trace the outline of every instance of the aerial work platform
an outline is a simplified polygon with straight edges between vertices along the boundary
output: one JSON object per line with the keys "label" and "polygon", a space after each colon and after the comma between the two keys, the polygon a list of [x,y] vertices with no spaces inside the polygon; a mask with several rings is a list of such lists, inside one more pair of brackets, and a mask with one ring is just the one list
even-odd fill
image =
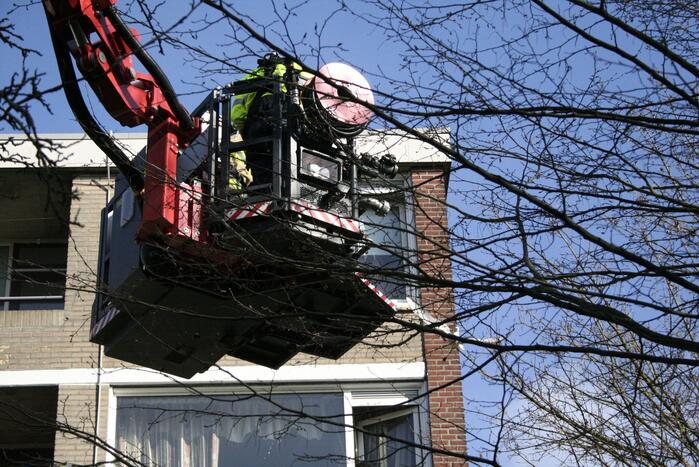
{"label": "aerial work platform", "polygon": [[[365,280],[339,267],[318,270],[317,266],[285,264],[275,259],[265,264],[257,255],[254,264],[245,264],[243,259],[232,257],[227,261],[202,263],[200,258],[184,259],[161,247],[134,244],[138,260],[126,273],[119,285],[96,302],[92,340],[105,345],[105,353],[112,357],[185,377],[204,371],[226,354],[272,368],[278,368],[299,352],[335,359],[341,356],[393,314],[393,305]],[[121,264],[111,263],[114,268],[124,267],[134,256],[122,249],[117,255]]]}
{"label": "aerial work platform", "polygon": [[[299,352],[337,359],[394,313],[392,302],[361,276],[361,257],[371,246],[358,219],[364,209],[386,213],[387,204],[360,192],[360,179],[395,176],[396,160],[388,155],[378,158],[355,152],[353,138],[365,129],[372,115],[373,95],[367,81],[353,67],[338,63],[324,65],[316,72],[305,70],[292,57],[267,54],[248,78],[212,91],[191,114],[182,106],[168,78],[140,43],[140,37],[119,16],[114,0],[49,1],[43,3],[65,95],[81,127],[119,170],[114,196],[102,213],[97,290],[91,321],[91,340],[104,346],[105,355],[186,378],[205,370],[227,354],[276,369]],[[112,117],[124,126],[148,126],[148,142],[141,154],[130,158],[93,117],[83,99],[75,66]],[[243,154],[253,166],[254,184],[235,176]],[[246,101],[246,119],[231,120],[231,112]],[[146,68],[147,74],[137,71],[133,58]],[[245,137],[231,139],[235,130]]]}
{"label": "aerial work platform", "polygon": [[[103,345],[107,356],[185,377],[207,370],[226,354],[276,369],[300,352],[337,360],[395,312],[393,303],[359,273],[359,259],[368,246],[358,214],[360,199],[357,187],[359,173],[394,172],[386,161],[360,168],[354,158],[332,154],[339,149],[307,141],[284,125],[266,140],[232,144],[226,134],[226,140],[210,142],[227,124],[227,103],[237,88],[233,87],[212,94],[199,108],[205,130],[177,159],[176,234],[138,238],[143,206],[121,175],[117,179],[115,195],[103,212],[99,275],[102,290],[94,304],[91,339]],[[267,143],[274,172],[271,185],[253,187],[233,193],[228,189],[224,154]]]}

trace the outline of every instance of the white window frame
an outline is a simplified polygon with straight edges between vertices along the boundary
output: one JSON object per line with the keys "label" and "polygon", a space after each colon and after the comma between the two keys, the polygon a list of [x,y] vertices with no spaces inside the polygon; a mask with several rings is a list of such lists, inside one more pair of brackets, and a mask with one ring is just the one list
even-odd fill
{"label": "white window frame", "polygon": [[[412,413],[414,434],[413,441],[417,444],[425,444],[424,440],[429,436],[427,397],[416,398],[418,391],[424,391],[424,387],[415,391],[403,392],[398,391],[378,393],[363,393],[358,390],[351,408],[366,407],[395,407],[394,411],[359,422],[355,425],[361,429],[372,424],[400,417]],[[415,451],[415,466],[431,467],[431,457],[427,451],[416,447]],[[364,453],[363,436],[356,436],[357,443],[356,450],[358,455],[360,461]]]}
{"label": "white window frame", "polygon": [[[364,430],[367,430],[369,426],[408,415],[412,415],[413,427],[419,427],[419,420],[417,407],[413,405],[408,405],[404,407],[388,413],[358,422],[354,425]],[[363,436],[359,435],[355,437],[357,443],[356,450],[358,454],[356,457],[358,461],[363,460],[365,453],[365,449],[363,444],[364,440]],[[417,466],[421,465],[418,455],[416,451],[415,460],[415,465]]]}
{"label": "white window frame", "polygon": [[[52,296],[26,296],[22,297],[18,296],[6,295],[9,291],[11,294],[12,271],[18,270],[21,272],[29,272],[52,271],[61,272],[67,275],[67,257],[66,260],[66,268],[56,268],[52,269],[46,268],[23,268],[13,269],[14,248],[16,244],[25,245],[57,244],[66,245],[66,251],[68,248],[68,239],[42,238],[40,239],[26,239],[6,240],[0,241],[0,246],[8,248],[6,270],[0,274],[0,279],[4,276],[5,288],[5,295],[0,297],[0,311],[10,311],[10,303],[25,300],[54,300],[63,299],[64,305],[60,308],[56,308],[52,310],[60,310],[64,309],[65,303],[65,294]],[[32,311],[30,310],[19,310],[22,311]]]}
{"label": "white window frame", "polygon": [[[116,429],[118,397],[146,397],[228,395],[243,395],[255,392],[266,395],[279,394],[291,394],[334,393],[343,397],[344,407],[345,438],[347,467],[356,467],[355,458],[356,452],[353,410],[357,407],[387,407],[405,405],[405,409],[414,413],[415,443],[419,443],[428,438],[429,428],[427,424],[427,397],[415,398],[425,391],[425,382],[419,382],[394,382],[341,384],[325,383],[316,383],[280,385],[252,385],[244,386],[234,385],[198,386],[110,386],[109,393],[107,428],[107,440],[110,446],[116,446]],[[415,448],[417,465],[431,467],[431,457],[423,450]],[[107,463],[114,462],[114,457],[107,453]]]}
{"label": "white window frame", "polygon": [[[362,185],[359,189],[360,194],[374,195],[380,198],[389,198],[389,203],[391,197],[402,197],[402,202],[396,204],[399,214],[399,222],[405,227],[400,231],[402,247],[408,260],[404,267],[405,272],[409,274],[416,272],[414,266],[417,259],[417,243],[415,235],[415,222],[414,201],[411,178],[404,174],[398,174],[395,180],[375,180],[373,186]],[[410,284],[406,284],[405,298],[398,298],[388,297],[402,310],[413,310],[418,297],[416,288]]]}

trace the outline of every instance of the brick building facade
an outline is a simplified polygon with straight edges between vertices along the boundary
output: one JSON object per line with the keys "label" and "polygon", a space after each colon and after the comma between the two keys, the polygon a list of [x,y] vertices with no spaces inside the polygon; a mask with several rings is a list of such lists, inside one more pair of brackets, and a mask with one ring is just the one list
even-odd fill
{"label": "brick building facade", "polygon": [[[276,371],[227,357],[210,370],[187,381],[102,356],[100,347],[88,341],[98,252],[100,213],[111,191],[113,170],[105,165],[104,157],[89,140],[77,135],[50,135],[56,144],[57,168],[26,168],[23,164],[34,162],[32,146],[21,140],[9,146],[16,162],[0,164],[0,211],[4,214],[0,227],[0,305],[0,449],[4,455],[50,458],[59,463],[90,464],[107,460],[118,463],[125,452],[140,461],[182,465],[225,465],[234,456],[247,466],[237,448],[256,446],[259,465],[276,465],[292,448],[295,458],[319,456],[319,446],[332,454],[325,462],[356,466],[425,465],[442,466],[465,465],[464,459],[445,454],[466,452],[459,354],[455,343],[434,334],[415,335],[409,331],[379,332],[335,362],[301,354]],[[400,159],[399,195],[401,243],[413,250],[420,269],[431,275],[450,277],[450,263],[438,250],[449,242],[445,204],[450,160],[421,143],[396,135],[362,142],[366,151],[379,152],[387,148]],[[402,320],[443,319],[454,313],[451,292],[435,288],[411,288],[397,300]],[[294,423],[281,423],[290,416],[280,408],[285,403],[318,412],[313,429],[307,417],[298,416]],[[146,142],[141,135],[122,135],[118,139],[135,153]],[[65,276],[65,291],[36,286],[56,279]],[[163,422],[164,408],[176,403],[177,415]],[[411,432],[414,445],[396,444],[394,438],[406,439],[405,430]],[[248,418],[227,418],[232,407],[238,407]],[[190,434],[171,434],[187,425]],[[433,446],[437,452],[420,449],[420,445]],[[147,429],[148,442],[138,437]],[[203,404],[213,412],[197,410]],[[243,422],[254,420],[254,429]],[[264,395],[259,402],[251,394]]]}

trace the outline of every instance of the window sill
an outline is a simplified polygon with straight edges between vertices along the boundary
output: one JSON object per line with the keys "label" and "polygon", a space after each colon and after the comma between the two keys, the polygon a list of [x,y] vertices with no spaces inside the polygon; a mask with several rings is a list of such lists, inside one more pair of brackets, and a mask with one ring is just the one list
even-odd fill
{"label": "window sill", "polygon": [[415,301],[409,297],[402,299],[391,299],[396,306],[397,311],[404,312],[415,312],[419,309],[419,305]]}

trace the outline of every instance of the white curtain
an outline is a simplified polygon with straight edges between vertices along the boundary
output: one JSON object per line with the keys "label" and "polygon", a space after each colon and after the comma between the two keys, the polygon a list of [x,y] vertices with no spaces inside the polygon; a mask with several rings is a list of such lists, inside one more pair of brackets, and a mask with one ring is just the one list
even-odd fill
{"label": "white curtain", "polygon": [[343,427],[317,421],[303,414],[321,417],[331,416],[336,423],[342,423],[342,399],[340,394],[304,394],[300,395],[275,395],[272,403],[260,397],[185,396],[181,397],[119,397],[117,421],[118,448],[150,466],[213,467],[233,465],[297,465],[301,462],[327,458],[320,464],[328,465],[328,456],[345,456]]}
{"label": "white curtain", "polygon": [[397,440],[413,441],[415,436],[412,424],[412,413],[365,426],[366,431],[363,435],[363,454],[366,461],[364,465],[375,467],[412,467],[416,466],[415,448]]}

